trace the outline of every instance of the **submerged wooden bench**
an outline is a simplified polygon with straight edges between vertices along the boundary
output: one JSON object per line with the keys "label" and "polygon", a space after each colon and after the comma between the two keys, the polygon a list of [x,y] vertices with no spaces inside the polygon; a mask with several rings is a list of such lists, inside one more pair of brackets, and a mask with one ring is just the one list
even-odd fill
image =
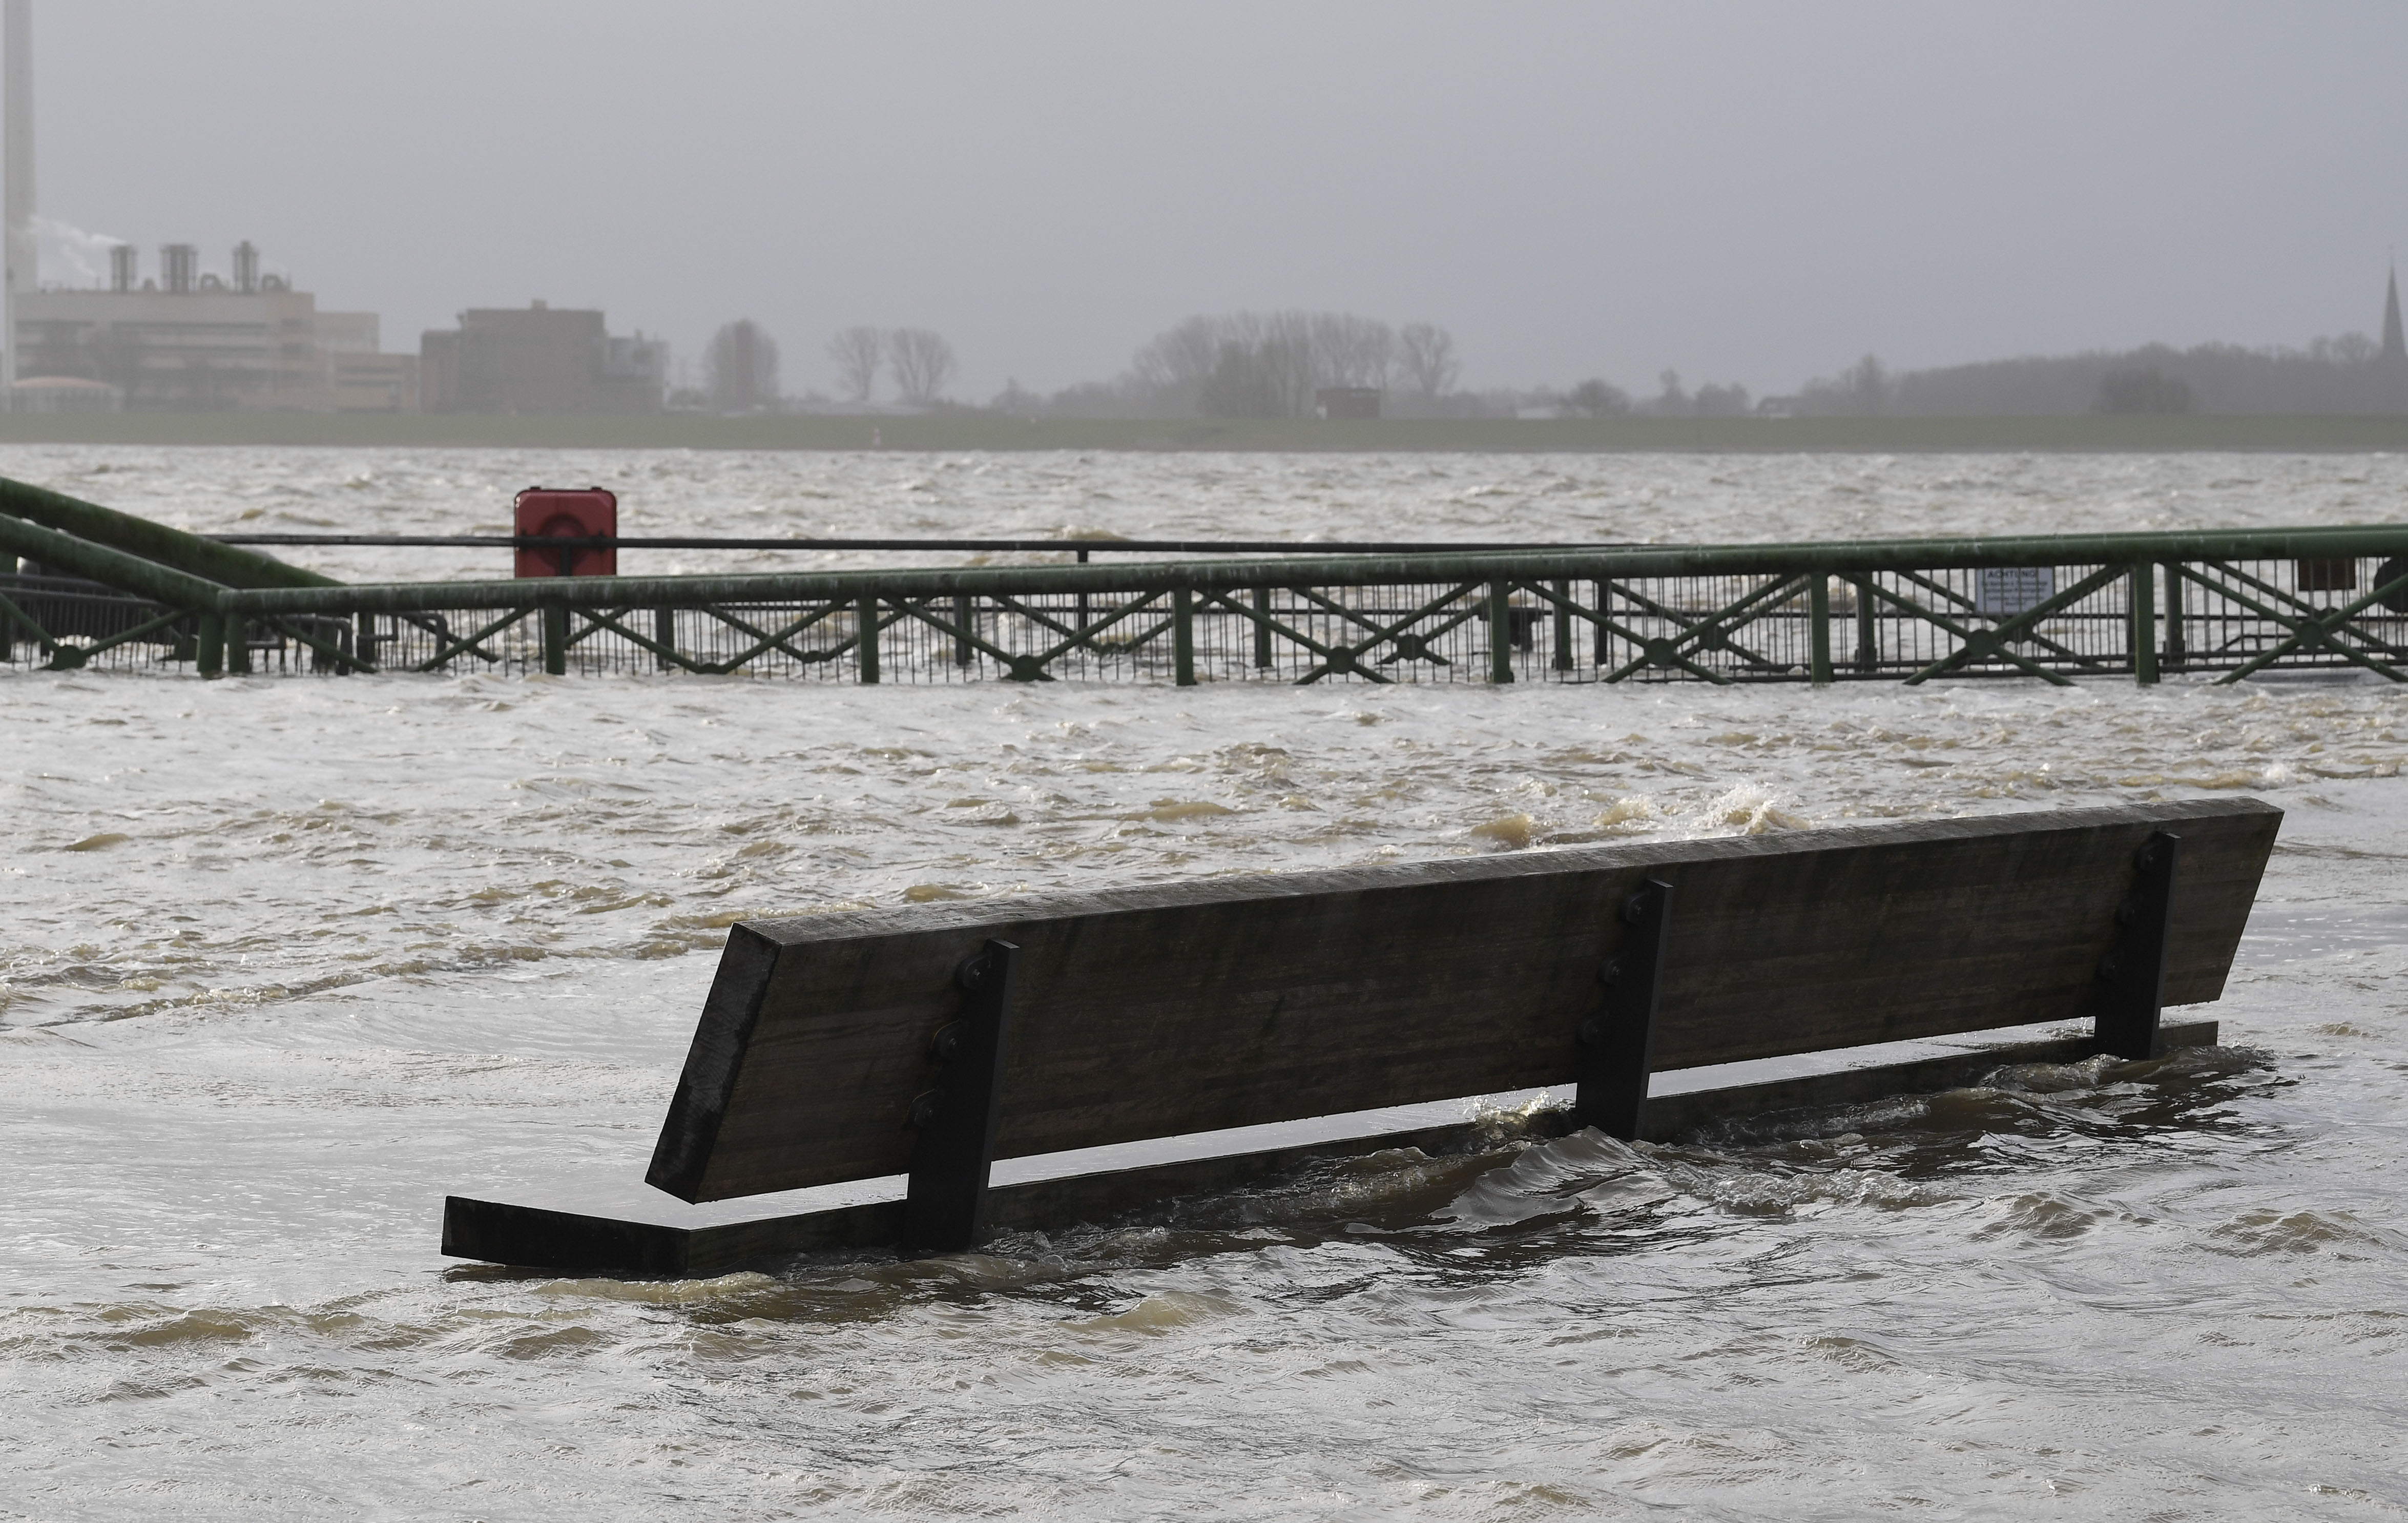
{"label": "submerged wooden bench", "polygon": [[[1639,1140],[1715,1114],[1948,1086],[2004,1060],[2156,1056],[2168,1039],[2214,1042],[2212,1022],[2170,1031],[2160,1010],[2219,999],[2282,816],[2272,805],[2234,798],[1820,829],[1774,836],[1633,844],[742,923],[732,930],[645,1178],[679,1202],[708,1202],[903,1175],[902,1199],[682,1227],[666,1212],[600,1213],[455,1196],[446,1202],[445,1254],[561,1269],[683,1274],[818,1246],[968,1247],[995,1224],[1074,1219],[1294,1161],[1288,1147],[989,1188],[996,1161],[1573,1083],[1569,1122]],[[2085,1036],[1982,1049],[1969,1056],[1648,1102],[1653,1073],[2067,1020],[2088,1023]]]}

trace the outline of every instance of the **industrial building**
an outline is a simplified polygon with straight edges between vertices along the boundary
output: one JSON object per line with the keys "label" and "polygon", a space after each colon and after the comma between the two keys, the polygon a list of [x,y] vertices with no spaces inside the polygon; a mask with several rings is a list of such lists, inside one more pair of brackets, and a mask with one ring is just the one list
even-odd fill
{"label": "industrial building", "polygon": [[31,9],[28,0],[0,2],[0,409],[24,411],[182,410],[429,411],[539,414],[660,412],[665,403],[668,347],[660,340],[609,336],[601,310],[552,309],[540,300],[524,309],[471,309],[461,314],[459,328],[424,333],[419,354],[382,352],[377,314],[318,310],[315,296],[262,269],[256,247],[237,244],[223,273],[203,270],[197,247],[179,242],[160,248],[155,276],[145,277],[136,247],[114,246],[107,286],[71,289],[39,284],[36,246]]}
{"label": "industrial building", "polygon": [[610,336],[600,309],[552,309],[539,299],[524,309],[476,309],[461,312],[458,328],[423,333],[419,359],[422,409],[428,412],[549,415],[589,413],[625,414],[657,413],[664,409],[667,369],[667,345],[662,340]]}
{"label": "industrial building", "polygon": [[262,274],[257,249],[246,241],[234,249],[227,275],[202,271],[197,249],[185,243],[162,248],[157,278],[141,278],[138,251],[128,244],[113,249],[108,288],[22,290],[14,298],[19,385],[39,379],[77,379],[108,385],[127,410],[214,410],[411,411],[419,402],[415,355],[380,353],[379,321],[374,313],[319,311],[315,297],[275,274]]}

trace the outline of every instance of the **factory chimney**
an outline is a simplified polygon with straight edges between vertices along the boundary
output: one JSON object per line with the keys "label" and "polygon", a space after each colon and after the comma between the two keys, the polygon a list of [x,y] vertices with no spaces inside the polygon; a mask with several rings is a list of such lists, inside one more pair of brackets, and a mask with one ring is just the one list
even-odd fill
{"label": "factory chimney", "polygon": [[259,257],[257,248],[247,239],[236,246],[233,255],[233,282],[237,292],[247,295],[256,294],[259,289]]}
{"label": "factory chimney", "polygon": [[0,0],[0,49],[5,49],[0,91],[6,105],[0,108],[0,130],[5,130],[5,144],[0,144],[0,243],[5,246],[5,274],[0,274],[0,409],[13,405],[19,365],[16,309],[18,295],[37,289],[37,252],[34,225],[36,201],[32,87],[31,0]]}
{"label": "factory chimney", "polygon": [[161,249],[161,284],[164,291],[175,294],[191,294],[194,289],[197,271],[197,248],[193,244],[179,243],[163,245]]}
{"label": "factory chimney", "polygon": [[119,243],[110,248],[111,290],[120,293],[130,293],[136,289],[138,277],[138,250],[132,243]]}

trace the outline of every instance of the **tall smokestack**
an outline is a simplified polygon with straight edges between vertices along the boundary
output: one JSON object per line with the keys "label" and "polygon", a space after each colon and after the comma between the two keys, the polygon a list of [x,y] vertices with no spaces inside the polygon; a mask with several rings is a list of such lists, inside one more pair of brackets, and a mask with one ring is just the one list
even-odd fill
{"label": "tall smokestack", "polygon": [[34,225],[36,205],[31,0],[0,0],[0,46],[5,51],[5,145],[0,151],[0,219],[5,222],[5,279],[0,279],[0,409],[13,404],[19,360],[16,307],[19,294],[36,289],[37,252]]}

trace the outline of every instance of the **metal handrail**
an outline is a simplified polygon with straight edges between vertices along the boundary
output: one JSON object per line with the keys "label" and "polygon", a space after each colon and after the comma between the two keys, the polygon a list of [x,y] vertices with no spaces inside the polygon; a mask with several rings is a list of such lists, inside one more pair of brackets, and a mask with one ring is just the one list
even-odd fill
{"label": "metal handrail", "polygon": [[1429,553],[1627,546],[1633,541],[1317,541],[1306,540],[952,538],[892,539],[828,537],[619,536],[317,534],[260,532],[210,534],[202,537],[221,544],[389,548],[487,548],[509,550],[689,550],[825,552],[972,552],[1032,553],[1075,552],[1082,563],[1091,553],[1322,555],[1350,553]]}
{"label": "metal handrail", "polygon": [[1914,569],[2337,555],[2408,555],[2408,524],[2341,527],[1649,547],[1313,557],[1307,561],[1205,559],[1134,564],[898,568],[639,577],[571,577],[348,584],[325,588],[226,589],[218,601],[223,611],[415,611],[437,609],[666,605],[894,596],[1016,595],[1136,590],[1212,592],[1298,584],[1374,584],[1382,582],[1726,574],[1787,576]]}

